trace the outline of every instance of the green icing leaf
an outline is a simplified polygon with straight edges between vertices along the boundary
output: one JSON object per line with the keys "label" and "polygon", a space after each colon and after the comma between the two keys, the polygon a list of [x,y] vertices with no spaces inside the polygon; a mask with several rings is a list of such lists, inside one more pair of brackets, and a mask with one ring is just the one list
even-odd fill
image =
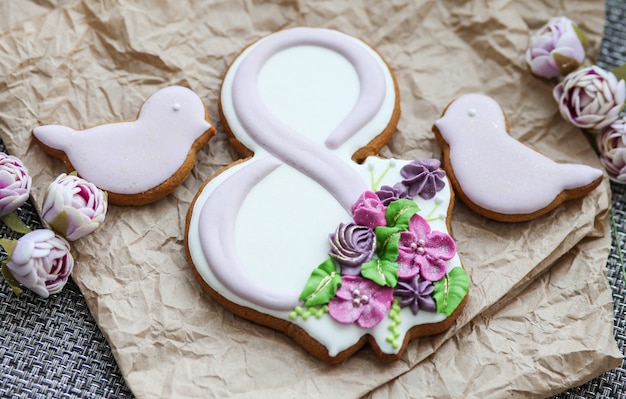
{"label": "green icing leaf", "polygon": [[414,201],[406,199],[402,199],[391,202],[388,206],[386,212],[387,227],[397,227],[403,230],[407,229],[409,225],[409,221],[412,216],[420,210],[418,205]]}
{"label": "green icing leaf", "polygon": [[334,295],[341,284],[341,277],[332,258],[329,257],[312,272],[299,298],[308,307],[317,306],[327,304]]}
{"label": "green icing leaf", "polygon": [[455,267],[442,279],[434,283],[435,288],[433,294],[437,307],[437,312],[441,312],[446,314],[446,316],[450,316],[467,294],[469,290],[470,280],[465,270],[461,267]]}
{"label": "green icing leaf", "polygon": [[381,259],[372,259],[372,260],[362,265],[361,270],[361,275],[365,278],[369,279],[381,286],[395,287],[398,281],[397,264],[395,261],[389,261]]}
{"label": "green icing leaf", "polygon": [[394,262],[397,260],[398,254],[398,244],[401,230],[396,227],[389,227],[379,226],[375,228],[375,233],[377,241],[377,254],[382,259]]}

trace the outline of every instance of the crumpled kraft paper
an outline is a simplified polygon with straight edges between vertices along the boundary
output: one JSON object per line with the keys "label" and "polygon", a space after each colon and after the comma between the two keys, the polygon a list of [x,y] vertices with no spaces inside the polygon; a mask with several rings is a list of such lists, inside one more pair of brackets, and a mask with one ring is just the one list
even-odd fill
{"label": "crumpled kraft paper", "polygon": [[247,44],[278,29],[295,26],[329,27],[360,37],[374,45],[394,68],[400,89],[402,113],[398,130],[381,155],[406,159],[441,156],[430,127],[448,102],[466,92],[481,92],[493,96],[506,112],[513,136],[558,161],[601,165],[582,133],[562,120],[551,96],[552,83],[530,76],[522,62],[530,33],[552,17],[564,14],[577,21],[592,40],[592,58],[601,38],[604,16],[603,3],[593,0],[563,3],[558,10],[550,2],[474,1],[319,2],[169,1],[155,3],[121,0],[105,2],[67,0],[20,8],[2,2],[0,48],[0,132],[10,151],[24,160],[34,178],[34,201],[40,200],[47,185],[64,169],[59,161],[49,158],[30,140],[30,129],[39,124],[62,124],[80,128],[134,118],[145,99],[159,88],[176,83],[192,88],[206,103],[219,132],[200,153],[191,176],[169,196],[153,204],[137,208],[111,207],[104,226],[96,233],[75,243],[77,262],[73,276],[111,347],[129,387],[138,398],[173,397],[274,397],[392,397],[430,392],[431,397],[466,396],[486,397],[545,396],[583,382],[619,364],[622,356],[613,341],[611,299],[604,271],[610,244],[608,214],[611,193],[607,182],[583,199],[566,203],[548,215],[527,223],[507,224],[485,220],[457,202],[453,216],[452,231],[472,284],[467,308],[447,333],[413,341],[401,361],[383,366],[367,348],[340,366],[322,365],[281,334],[233,316],[207,297],[193,278],[183,248],[185,217],[190,201],[204,180],[237,158],[229,145],[216,108],[220,82],[232,58]]}

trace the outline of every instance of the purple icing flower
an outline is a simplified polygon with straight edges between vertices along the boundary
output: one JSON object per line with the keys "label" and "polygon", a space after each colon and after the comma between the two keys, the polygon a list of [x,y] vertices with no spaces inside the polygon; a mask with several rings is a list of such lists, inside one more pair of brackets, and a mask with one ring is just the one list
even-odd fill
{"label": "purple icing flower", "polygon": [[365,191],[352,206],[353,219],[356,223],[373,229],[378,226],[386,226],[386,219],[385,217],[386,209],[377,195],[370,191]]}
{"label": "purple icing flower", "polygon": [[340,265],[341,274],[355,276],[360,274],[361,265],[371,259],[376,248],[376,239],[373,229],[353,223],[345,224],[341,223],[336,230],[334,234],[329,234],[329,239],[331,248],[328,254]]}
{"label": "purple icing flower", "polygon": [[436,159],[427,159],[425,160],[416,160],[404,166],[401,170],[401,174],[404,178],[401,183],[408,187],[408,196],[411,198],[418,195],[425,199],[432,199],[438,191],[442,190],[445,186],[444,178],[446,173],[440,169],[440,161]]}
{"label": "purple icing flower", "polygon": [[425,311],[434,312],[436,311],[436,304],[434,299],[431,295],[434,290],[434,286],[432,282],[424,279],[418,274],[409,279],[400,280],[394,289],[394,295],[400,298],[399,303],[401,307],[410,307],[413,314],[417,315],[419,310],[421,309]]}
{"label": "purple icing flower", "polygon": [[42,218],[56,231],[71,241],[76,240],[89,234],[95,230],[103,223],[107,210],[107,199],[105,193],[93,184],[81,178],[74,175],[61,174],[47,189],[42,210]]}
{"label": "purple icing flower", "polygon": [[60,291],[66,283],[73,268],[74,260],[70,252],[70,246],[66,240],[49,229],[41,229],[30,232],[18,239],[15,247],[7,263],[7,267],[18,282],[40,296],[45,298]]}
{"label": "purple icing flower", "polygon": [[398,276],[405,279],[410,278],[419,273],[427,280],[432,281],[439,281],[446,273],[446,261],[452,258],[456,252],[456,248],[454,240],[447,234],[437,231],[431,231],[430,225],[424,218],[416,214],[411,217],[408,230],[400,233],[398,245],[399,253],[397,261],[398,263]]}
{"label": "purple icing flower", "polygon": [[373,281],[356,276],[342,276],[342,284],[328,304],[328,309],[329,313],[336,321],[347,324],[355,322],[359,327],[366,328],[372,328],[379,324],[385,317],[390,307],[393,300],[393,288],[389,287],[380,286]]}
{"label": "purple icing flower", "polygon": [[32,182],[27,169],[19,159],[13,156],[0,152],[0,216],[4,216],[14,211],[20,206],[24,204],[28,199]]}
{"label": "purple icing flower", "polygon": [[406,186],[400,182],[391,187],[392,186],[383,185],[376,193],[383,205],[388,206],[392,202],[400,199],[404,199],[409,198],[408,194],[408,190]]}
{"label": "purple icing flower", "polygon": [[564,80],[553,88],[553,96],[558,103],[560,111],[563,117],[576,126],[585,129],[589,129],[598,131],[610,125],[617,120],[626,99],[626,83],[622,80],[618,80],[614,74],[596,66],[591,66],[569,74]]}
{"label": "purple icing flower", "polygon": [[597,141],[601,162],[607,171],[610,178],[616,182],[626,184],[626,119],[621,118],[597,135]]}
{"label": "purple icing flower", "polygon": [[530,39],[530,43],[525,56],[525,60],[532,73],[540,77],[549,78],[564,76],[578,68],[582,63],[585,58],[585,50],[588,40],[573,21],[565,17],[554,17],[534,35]]}

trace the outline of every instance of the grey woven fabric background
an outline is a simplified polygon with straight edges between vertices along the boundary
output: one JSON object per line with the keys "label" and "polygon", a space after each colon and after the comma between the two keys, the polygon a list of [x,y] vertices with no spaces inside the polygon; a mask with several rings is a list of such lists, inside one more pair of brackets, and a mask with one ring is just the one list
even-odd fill
{"label": "grey woven fabric background", "polygon": [[[44,300],[29,292],[16,297],[6,283],[0,278],[0,397],[29,399],[52,398],[133,398],[132,394],[126,385],[112,355],[110,348],[89,312],[85,301],[76,285],[70,282],[61,293]],[[613,207],[616,228],[614,232],[612,249],[608,262],[608,279],[613,291],[615,320],[615,337],[623,353],[626,347],[626,287],[617,250],[616,237],[622,248],[626,248],[626,187],[612,183]],[[626,0],[606,0],[606,24],[597,64],[607,70],[626,63]],[[560,399],[573,398],[615,398],[626,399],[626,361],[621,367],[610,371],[581,386],[555,396]],[[20,217],[33,228],[42,226],[33,207],[28,204],[20,209]],[[0,236],[12,235],[4,226],[0,226]],[[5,151],[4,146],[0,141],[0,151]]]}

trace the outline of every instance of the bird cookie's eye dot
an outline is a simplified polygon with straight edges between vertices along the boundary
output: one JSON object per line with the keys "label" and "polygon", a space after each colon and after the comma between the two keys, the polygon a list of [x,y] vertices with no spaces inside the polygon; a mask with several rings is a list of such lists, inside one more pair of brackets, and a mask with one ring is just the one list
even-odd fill
{"label": "bird cookie's eye dot", "polygon": [[173,106],[173,110],[176,111],[180,110],[181,106],[179,103],[174,103]]}
{"label": "bird cookie's eye dot", "polygon": [[477,113],[476,109],[472,108],[469,108],[467,112],[470,117],[473,117],[477,115]]}

